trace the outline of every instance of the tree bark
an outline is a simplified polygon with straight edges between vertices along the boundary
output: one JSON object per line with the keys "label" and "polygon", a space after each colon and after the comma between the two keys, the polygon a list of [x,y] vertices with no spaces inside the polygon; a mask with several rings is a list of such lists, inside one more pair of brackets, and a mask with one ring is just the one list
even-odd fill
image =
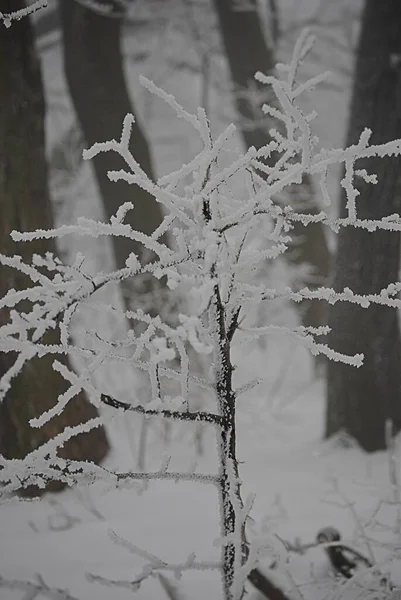
{"label": "tree bark", "polygon": [[[12,230],[32,231],[41,228],[52,228],[52,218],[47,181],[47,167],[45,159],[44,122],[45,107],[39,61],[35,53],[30,19],[24,18],[13,23],[9,29],[1,27],[0,44],[0,242],[0,252],[7,255],[19,254],[24,261],[30,261],[34,253],[42,255],[49,251],[55,253],[54,241],[42,239],[27,243],[14,243],[9,235]],[[42,358],[36,358],[26,364],[11,386],[0,406],[0,453],[9,459],[22,458],[69,426],[85,422],[98,415],[97,410],[82,392],[71,400],[61,415],[53,419],[40,429],[30,427],[28,421],[54,406],[57,398],[67,387],[65,380],[51,368],[54,357],[70,368],[68,357],[48,355]],[[104,429],[98,428],[71,438],[58,453],[64,458],[93,461],[98,463],[106,456],[109,447]],[[18,271],[2,266],[0,277],[0,297],[11,288],[21,290],[29,286],[29,279]],[[14,353],[0,354],[0,376],[4,375],[16,360]],[[50,344],[59,343],[57,333],[53,331],[46,334],[42,342]],[[9,316],[6,309],[0,309],[0,325],[7,324]],[[0,0],[0,11],[7,12],[10,3],[5,0]],[[31,487],[23,493],[30,495],[47,491]],[[23,0],[14,0],[12,10],[23,8]],[[45,488],[52,491],[63,487],[58,481]],[[30,305],[19,306],[22,311]]]}
{"label": "tree bark", "polygon": [[60,13],[57,4],[55,5],[46,7],[46,10],[43,10],[34,26],[35,36],[38,38],[51,34],[53,34],[60,31],[61,27],[60,18]]}
{"label": "tree bark", "polygon": [[[359,369],[329,360],[327,378],[326,437],[344,429],[354,437],[365,450],[373,451],[385,448],[385,419],[392,419],[395,433],[401,429],[401,348],[398,315],[394,309],[382,306],[370,306],[367,310],[352,304],[338,303],[329,307],[329,325],[333,328],[328,341],[335,350],[348,354],[363,352],[365,356],[364,365]],[[371,143],[380,144],[401,137],[401,5],[400,0],[367,0],[363,14],[351,106],[347,145],[355,144],[365,126],[373,131]],[[347,227],[340,231],[334,269],[334,287],[338,292],[348,286],[358,294],[377,293],[390,283],[398,280],[400,263],[400,235],[396,232],[379,231],[372,233],[362,229]],[[368,185],[360,179],[356,183],[360,194],[357,201],[358,218],[363,219],[378,219],[401,211],[401,192],[400,185],[401,163],[400,156],[359,161],[358,168],[378,173],[378,185]],[[340,206],[340,216],[346,216],[346,198],[343,191]]]}
{"label": "tree bark", "polygon": [[[258,149],[271,141],[269,130],[261,110],[261,105],[269,100],[269,89],[255,80],[254,76],[257,71],[268,73],[275,69],[274,41],[269,46],[264,35],[257,8],[257,0],[246,0],[242,9],[235,8],[241,5],[233,0],[213,0],[219,21],[223,45],[232,79],[235,104],[240,119],[239,128],[246,147],[253,146]],[[326,283],[329,271],[330,254],[322,224],[310,224],[307,229],[302,224],[296,224],[293,230],[294,243],[291,251],[285,255],[290,264],[296,267],[305,263],[313,266],[313,278],[307,282],[312,289]],[[305,177],[301,192],[299,185],[292,191],[290,200],[299,212],[304,211],[316,215],[319,211],[313,199],[312,181]],[[318,326],[325,323],[324,303],[317,301],[309,301],[300,305],[302,323],[306,326]],[[277,21],[272,28],[277,31]]]}
{"label": "tree bark", "polygon": [[[82,132],[89,147],[96,142],[120,138],[123,120],[127,113],[135,113],[128,93],[123,68],[123,59],[120,46],[121,38],[122,18],[103,16],[72,0],[61,0],[60,7],[64,45],[64,67],[70,93]],[[133,202],[134,210],[128,212],[125,221],[135,229],[150,235],[161,224],[163,216],[160,204],[138,185],[129,185],[125,182],[110,182],[106,172],[128,167],[117,153],[100,153],[92,162],[99,190],[106,215],[109,219],[124,202]],[[137,121],[133,126],[130,145],[131,153],[149,177],[154,178],[148,143],[140,125]],[[137,277],[123,284],[122,288],[126,309],[132,309],[134,300],[137,304],[143,292],[153,291],[156,279]],[[113,236],[112,241],[117,268],[123,268],[130,253],[134,252],[141,257],[147,256],[142,245],[126,238]]]}

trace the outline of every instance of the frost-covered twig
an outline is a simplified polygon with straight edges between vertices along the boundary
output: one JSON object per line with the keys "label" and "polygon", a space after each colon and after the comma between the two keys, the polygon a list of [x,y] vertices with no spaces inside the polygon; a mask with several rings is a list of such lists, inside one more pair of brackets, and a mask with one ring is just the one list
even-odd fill
{"label": "frost-covered twig", "polygon": [[150,553],[138,547],[112,530],[109,530],[108,533],[111,540],[116,544],[121,546],[131,553],[149,561],[153,568],[169,570],[173,572],[176,578],[180,577],[182,572],[186,570],[193,569],[195,570],[220,569],[222,564],[214,562],[196,561],[196,555],[192,552],[183,563],[175,564],[169,563]]}
{"label": "frost-covered twig", "polygon": [[139,413],[146,416],[158,416],[171,419],[186,421],[203,422],[217,425],[221,425],[221,417],[216,414],[208,412],[190,412],[159,409],[161,410],[146,409],[146,407],[138,405],[132,405],[128,403],[117,400],[106,394],[101,394],[100,398],[103,403],[109,406],[125,411],[130,411]]}
{"label": "frost-covered twig", "polygon": [[33,3],[21,9],[7,13],[0,12],[0,20],[2,20],[5,27],[8,28],[12,26],[12,21],[19,20],[32,14],[42,8],[46,8],[48,4],[47,0],[35,0]]}
{"label": "frost-covered twig", "polygon": [[[76,484],[87,485],[99,482],[112,487],[129,488],[135,483],[144,483],[152,481],[170,481],[177,482],[181,481],[194,482],[219,486],[221,481],[219,475],[204,474],[198,473],[169,471],[165,468],[153,472],[117,471],[109,469],[101,465],[96,465],[84,461],[64,460],[51,453],[46,454],[43,450],[39,456],[37,452],[30,453],[29,459],[14,459],[12,464],[2,458],[0,462],[0,480],[1,484],[0,491],[0,498],[8,498],[11,493],[34,484],[43,488],[53,480],[62,481],[71,487]],[[53,446],[57,448],[58,439]]]}
{"label": "frost-covered twig", "polygon": [[99,575],[87,573],[87,578],[91,581],[97,582],[110,587],[118,587],[134,591],[138,591],[143,581],[154,576],[158,577],[161,571],[171,572],[178,581],[182,576],[183,572],[190,570],[206,571],[207,570],[221,570],[221,564],[214,562],[196,561],[196,556],[194,553],[190,554],[184,562],[175,564],[167,562],[152,554],[138,547],[129,541],[116,534],[113,530],[109,530],[109,537],[117,544],[121,546],[129,552],[138,556],[148,562],[143,566],[142,571],[136,578],[130,581],[116,580],[112,580]]}

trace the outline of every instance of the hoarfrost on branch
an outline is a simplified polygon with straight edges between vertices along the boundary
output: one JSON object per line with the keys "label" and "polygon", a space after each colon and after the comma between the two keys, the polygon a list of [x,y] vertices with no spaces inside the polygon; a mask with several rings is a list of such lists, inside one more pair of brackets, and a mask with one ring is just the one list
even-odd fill
{"label": "hoarfrost on branch", "polygon": [[47,0],[36,0],[31,4],[21,9],[7,13],[0,12],[0,18],[3,22],[3,25],[7,28],[11,27],[12,21],[19,20],[32,14],[42,8],[46,8],[48,4]]}
{"label": "hoarfrost on branch", "polygon": [[[370,145],[370,130],[363,131],[357,144],[344,149],[320,149],[311,125],[316,113],[306,114],[298,104],[299,97],[323,80],[320,75],[298,85],[297,71],[314,38],[305,31],[298,42],[290,65],[278,65],[278,76],[256,74],[257,80],[273,87],[280,108],[264,107],[282,124],[281,130],[271,129],[272,142],[261,148],[252,148],[227,163],[234,128],[232,124],[214,141],[206,113],[200,107],[194,115],[187,112],[176,100],[143,76],[140,83],[166,103],[195,130],[204,148],[179,170],[152,182],[130,152],[129,143],[134,117],[129,114],[124,118],[121,139],[97,143],[83,154],[88,160],[103,152],[117,152],[125,161],[126,169],[108,172],[109,179],[139,185],[163,205],[166,217],[151,236],[134,230],[123,220],[133,204],[124,204],[108,223],[81,218],[76,225],[31,232],[12,232],[13,241],[24,242],[40,238],[58,238],[72,234],[87,236],[123,236],[142,245],[154,258],[147,263],[135,254],[128,255],[125,268],[89,277],[85,270],[85,258],[79,254],[71,267],[49,253],[43,257],[34,256],[30,265],[18,257],[0,256],[0,263],[22,272],[32,283],[26,290],[10,290],[0,301],[0,309],[7,308],[9,320],[0,326],[0,351],[17,353],[16,361],[0,381],[1,400],[24,365],[35,356],[70,354],[85,360],[86,368],[76,375],[55,360],[53,364],[71,387],[57,399],[53,408],[31,420],[31,427],[39,427],[62,411],[72,397],[83,389],[95,405],[105,404],[119,410],[185,421],[210,423],[217,429],[220,442],[220,472],[215,476],[170,472],[167,467],[153,473],[119,473],[86,462],[62,460],[56,452],[70,437],[105,423],[106,417],[98,417],[85,424],[69,428],[20,460],[0,459],[0,495],[5,498],[18,489],[35,483],[42,487],[53,478],[72,484],[102,481],[114,486],[154,479],[193,480],[218,486],[221,503],[223,580],[226,600],[241,599],[244,582],[262,549],[246,541],[245,526],[251,503],[242,504],[235,446],[235,404],[237,395],[254,385],[254,381],[236,391],[232,386],[231,347],[235,340],[250,341],[259,336],[279,333],[294,336],[308,347],[313,354],[323,353],[330,359],[361,366],[363,355],[347,356],[333,350],[315,338],[330,332],[329,328],[281,327],[268,323],[256,328],[245,323],[249,306],[281,297],[296,302],[311,298],[329,302],[351,302],[366,307],[373,303],[400,308],[400,283],[395,282],[377,294],[361,296],[349,289],[337,291],[330,288],[272,289],[249,276],[266,260],[278,257],[288,250],[294,223],[323,223],[336,232],[342,227],[401,231],[401,216],[392,214],[380,220],[359,220],[356,178],[361,176],[368,184],[376,184],[376,176],[356,167],[359,159],[401,154],[401,139],[381,145]],[[81,308],[89,306],[106,312],[115,309],[94,301],[100,288],[142,274],[159,278],[166,276],[171,289],[191,290],[194,301],[182,310],[175,327],[138,309],[123,314],[140,328],[116,343],[91,334],[91,346],[77,345],[71,335],[71,325]],[[276,201],[288,187],[301,183],[305,173],[318,179],[325,206],[331,202],[326,183],[329,168],[340,163],[345,167],[341,184],[347,196],[347,216],[337,219],[322,211],[316,215],[301,213]],[[90,374],[107,360],[118,360],[149,375],[151,397],[149,404],[137,405],[108,395],[93,385]],[[191,409],[190,386],[199,386],[215,401],[215,412]],[[211,380],[191,371],[189,350],[211,357]],[[175,397],[162,394],[161,377],[178,383],[179,390]],[[59,329],[60,343],[49,346],[42,339],[49,329]],[[17,308],[21,301],[31,303],[26,313]],[[163,240],[167,231],[173,242],[168,246]],[[241,191],[232,182],[243,180]],[[262,235],[264,244],[254,244]],[[152,564],[148,576],[156,569]]]}

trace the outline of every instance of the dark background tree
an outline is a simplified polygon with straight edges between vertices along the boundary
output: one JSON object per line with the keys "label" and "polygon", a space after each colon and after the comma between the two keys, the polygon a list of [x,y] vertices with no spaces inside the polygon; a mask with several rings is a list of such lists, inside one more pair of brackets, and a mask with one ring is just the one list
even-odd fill
{"label": "dark background tree", "polygon": [[[1,227],[0,252],[7,255],[20,255],[24,261],[30,261],[34,253],[42,255],[56,250],[52,240],[41,239],[28,243],[14,243],[9,234],[13,230],[33,230],[52,227],[52,217],[47,182],[47,167],[45,158],[44,119],[45,108],[40,67],[34,46],[30,20],[25,17],[8,28],[1,27],[0,44],[0,222]],[[39,429],[31,428],[28,422],[53,406],[59,395],[69,387],[61,375],[51,368],[54,358],[71,368],[66,356],[48,356],[39,359],[35,358],[25,365],[0,405],[0,453],[7,458],[22,458],[67,427],[85,422],[98,415],[97,410],[88,400],[83,392],[73,398],[61,414]],[[65,458],[100,462],[109,451],[105,430],[101,427],[70,439],[58,453]],[[26,289],[27,279],[18,271],[2,266],[0,272],[0,295],[4,296],[9,289]],[[0,376],[7,372],[15,360],[13,353],[1,353],[0,358]],[[53,344],[58,342],[58,333],[51,331],[44,336],[43,343]],[[8,322],[7,308],[0,309],[0,326]],[[10,4],[7,0],[0,0],[0,12],[9,12]],[[12,2],[13,11],[24,7],[22,0],[16,0]],[[34,494],[38,490],[31,488],[27,492]]]}
{"label": "dark background tree", "polygon": [[[61,0],[60,5],[63,40],[64,68],[69,90],[78,121],[88,147],[96,142],[120,138],[123,120],[127,113],[135,114],[135,109],[129,96],[124,73],[124,61],[121,51],[121,35],[124,13],[120,12],[111,16],[96,12],[72,0]],[[120,182],[111,182],[107,175],[108,170],[120,170],[126,163],[115,153],[100,153],[92,162],[103,206],[108,220],[124,202],[133,202],[134,210],[129,211],[125,219],[134,229],[150,234],[160,225],[163,217],[161,207],[152,196],[138,186]],[[131,153],[149,177],[154,180],[154,175],[148,142],[137,120],[133,127],[130,145]],[[143,247],[127,238],[113,236],[112,240],[117,269],[125,267],[125,262],[131,251],[143,256]],[[127,281],[122,288],[126,309],[132,309],[141,294],[148,291],[148,280],[136,277],[133,281]]]}
{"label": "dark background tree", "polygon": [[[348,354],[364,352],[365,364],[359,369],[329,360],[327,367],[327,400],[326,435],[330,436],[340,430],[347,430],[368,452],[385,448],[385,423],[388,418],[393,421],[395,433],[401,428],[401,345],[397,310],[378,305],[364,309],[354,304],[338,303],[329,308],[329,324],[332,329],[328,342],[335,350]],[[363,14],[350,113],[347,145],[355,144],[365,126],[373,131],[372,144],[384,143],[401,136],[401,3],[397,0],[367,0]],[[358,294],[377,293],[389,284],[398,280],[400,263],[400,235],[395,232],[379,231],[371,233],[363,229],[344,228],[339,234],[334,269],[334,289],[339,292],[348,286]],[[357,200],[358,218],[363,219],[377,219],[396,213],[401,214],[401,158],[373,158],[360,161],[359,167],[378,174],[378,185],[369,185],[360,179],[356,183],[360,194]],[[346,216],[346,198],[343,191],[340,206],[340,217]]]}
{"label": "dark background tree", "polygon": [[[258,10],[257,0],[246,0],[243,6],[232,0],[213,0],[217,14],[224,48],[232,80],[235,105],[240,118],[239,128],[246,146],[258,148],[270,142],[269,127],[261,111],[261,105],[268,100],[266,96],[266,87],[258,83],[253,77],[257,71],[268,73],[274,70],[276,62],[273,39],[268,43],[268,34],[263,32],[263,26]],[[307,283],[312,288],[326,283],[329,272],[330,255],[324,230],[321,224],[313,224],[306,229],[300,224],[296,224],[293,234],[295,241],[291,252],[284,256],[295,267],[305,263],[313,266],[313,277]],[[314,201],[312,182],[306,178],[302,187],[298,186],[291,200],[296,209],[315,214],[319,212]],[[301,315],[303,326],[316,326],[323,325],[325,318],[323,302],[309,301],[306,307],[299,305],[303,311]],[[274,0],[270,0],[271,31],[277,35],[278,27],[277,7]]]}

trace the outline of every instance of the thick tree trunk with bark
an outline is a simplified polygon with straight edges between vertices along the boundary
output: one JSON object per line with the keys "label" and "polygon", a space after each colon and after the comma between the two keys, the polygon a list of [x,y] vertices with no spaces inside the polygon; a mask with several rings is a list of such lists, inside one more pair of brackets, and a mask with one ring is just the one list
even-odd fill
{"label": "thick tree trunk with bark", "polygon": [[[326,435],[330,436],[340,430],[347,430],[368,452],[385,448],[385,419],[393,419],[395,432],[401,428],[401,345],[397,310],[375,305],[365,309],[353,304],[337,303],[329,308],[329,325],[333,328],[328,341],[334,349],[346,354],[365,353],[364,365],[359,369],[329,360],[327,378],[327,398]],[[357,58],[348,134],[348,145],[356,144],[363,130],[366,126],[373,131],[371,143],[379,144],[401,137],[401,3],[397,0],[367,0],[364,11]],[[400,234],[395,232],[379,231],[371,233],[363,229],[348,228],[342,230],[338,237],[333,286],[337,292],[349,287],[359,294],[377,293],[390,283],[398,280],[400,263]],[[357,214],[360,219],[378,219],[395,213],[401,214],[401,158],[391,157],[359,161],[358,168],[378,173],[378,185],[368,185],[360,179],[356,182],[360,193],[357,200]],[[346,199],[343,192],[340,207],[340,216],[346,216]]]}
{"label": "thick tree trunk with bark", "polygon": [[[261,104],[269,102],[269,89],[255,80],[254,76],[257,71],[268,73],[275,69],[275,58],[273,45],[269,46],[263,33],[261,21],[257,9],[257,0],[246,0],[240,10],[241,3],[234,0],[213,0],[218,16],[223,43],[231,75],[236,108],[240,119],[239,128],[246,146],[259,148],[271,141],[269,129],[261,110]],[[291,264],[296,266],[306,263],[313,267],[313,280],[305,282],[313,288],[326,283],[329,271],[330,255],[324,230],[322,224],[310,224],[307,229],[302,224],[296,224],[293,233],[295,241],[291,252],[284,255]],[[292,191],[290,200],[298,212],[304,211],[314,215],[319,212],[314,201],[312,183],[306,177],[301,190],[299,185]],[[324,303],[316,301],[310,301],[300,306],[302,310],[302,323],[306,326],[319,326],[325,322]]]}
{"label": "thick tree trunk with bark", "polygon": [[[123,67],[123,58],[120,47],[121,39],[122,18],[103,16],[74,1],[68,0],[61,0],[60,6],[64,45],[64,67],[69,89],[78,120],[88,147],[97,142],[120,138],[123,120],[127,113],[135,112],[127,90]],[[106,174],[110,170],[119,170],[127,166],[121,157],[111,152],[98,154],[92,161],[99,190],[106,215],[109,219],[124,202],[133,202],[134,210],[129,211],[125,219],[135,230],[150,234],[159,226],[162,220],[162,212],[160,204],[138,185],[130,185],[125,182],[111,182]],[[130,150],[135,159],[150,178],[154,179],[148,143],[140,125],[137,121],[133,126],[130,145]],[[143,246],[126,238],[113,236],[112,241],[117,268],[124,268],[126,259],[132,251],[143,256]],[[126,308],[138,307],[135,302],[143,291],[152,291],[151,280],[136,277],[134,281],[128,281],[122,286]]]}
{"label": "thick tree trunk with bark", "polygon": [[[1,26],[0,37],[0,166],[0,252],[7,255],[20,255],[24,261],[30,262],[33,253],[43,255],[47,252],[55,252],[55,246],[52,240],[42,239],[27,243],[14,243],[9,235],[12,230],[32,231],[38,228],[46,229],[52,227],[52,220],[47,181],[44,141],[44,97],[39,62],[35,53],[30,19],[24,18],[13,23],[9,30]],[[53,419],[40,429],[30,428],[28,421],[54,406],[58,397],[66,388],[66,382],[51,366],[55,358],[70,368],[68,358],[49,355],[40,359],[36,358],[25,365],[11,386],[0,406],[0,453],[7,458],[22,458],[67,427],[84,422],[98,415],[97,411],[82,392],[71,400],[61,415]],[[59,452],[61,457],[82,460],[89,460],[99,463],[108,453],[108,443],[103,427],[70,439]],[[0,298],[11,288],[18,290],[26,288],[29,283],[28,279],[18,271],[2,266],[0,274]],[[0,376],[4,375],[16,360],[13,353],[0,354]],[[50,344],[59,342],[56,332],[49,332],[42,341]],[[0,310],[0,326],[8,322],[7,308]],[[0,11],[7,12],[10,3],[5,0],[0,0]],[[23,1],[14,0],[12,10],[23,8]],[[37,489],[31,488],[24,493],[32,494],[39,493]],[[46,488],[53,490],[62,486],[56,483]]]}

